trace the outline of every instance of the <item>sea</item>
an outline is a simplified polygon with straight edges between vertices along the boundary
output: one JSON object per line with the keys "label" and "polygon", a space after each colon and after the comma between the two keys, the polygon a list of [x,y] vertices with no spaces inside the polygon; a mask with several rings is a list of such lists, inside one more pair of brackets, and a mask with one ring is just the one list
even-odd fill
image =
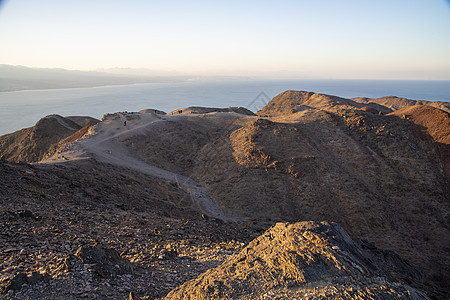
{"label": "sea", "polygon": [[0,92],[0,136],[9,133],[34,125],[41,118],[51,114],[58,114],[64,116],[89,116],[100,119],[104,114],[125,111],[132,112],[150,108],[170,112],[174,110],[190,106],[223,107],[237,106],[244,107],[256,112],[266,105],[273,97],[286,90],[302,90],[338,96],[345,98],[395,96],[416,100],[422,100],[450,102],[450,81],[412,81],[390,80],[249,80],[203,81],[195,80],[191,81],[164,83],[152,83],[81,88],[15,91],[11,92]]}

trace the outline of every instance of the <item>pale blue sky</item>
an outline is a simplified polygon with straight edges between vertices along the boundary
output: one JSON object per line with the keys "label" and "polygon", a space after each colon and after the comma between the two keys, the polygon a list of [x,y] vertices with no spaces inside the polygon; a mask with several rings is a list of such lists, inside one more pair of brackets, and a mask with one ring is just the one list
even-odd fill
{"label": "pale blue sky", "polygon": [[0,6],[0,63],[36,67],[56,67],[87,70],[114,67],[144,68],[205,74],[289,76],[332,78],[434,79],[450,79],[450,3],[444,0],[338,0],[220,1],[82,0],[73,1],[55,0],[8,0]]}

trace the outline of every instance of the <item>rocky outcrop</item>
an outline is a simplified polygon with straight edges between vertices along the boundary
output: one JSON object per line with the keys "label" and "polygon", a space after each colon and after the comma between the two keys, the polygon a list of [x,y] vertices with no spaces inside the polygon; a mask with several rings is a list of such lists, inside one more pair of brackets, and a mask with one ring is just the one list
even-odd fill
{"label": "rocky outcrop", "polygon": [[340,226],[335,223],[321,222],[302,222],[294,224],[278,223],[252,242],[237,255],[233,257],[215,269],[209,270],[195,279],[184,284],[170,293],[165,299],[248,299],[265,298],[286,299],[291,298],[320,299],[324,297],[338,299],[354,299],[355,297],[369,299],[395,298],[400,299],[428,299],[424,294],[404,284],[390,281],[379,267],[371,260],[369,255],[358,246]]}

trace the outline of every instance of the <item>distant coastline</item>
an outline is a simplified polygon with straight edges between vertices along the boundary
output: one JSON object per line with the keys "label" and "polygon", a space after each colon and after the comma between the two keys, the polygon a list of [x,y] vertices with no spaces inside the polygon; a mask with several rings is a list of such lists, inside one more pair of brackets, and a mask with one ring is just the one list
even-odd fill
{"label": "distant coastline", "polygon": [[[165,83],[163,82],[142,82],[140,83],[131,83],[119,84],[121,83],[113,84],[96,85],[88,86],[81,86],[65,87],[35,88],[33,89],[29,88],[1,91],[0,89],[0,101],[1,99],[1,95],[5,95],[11,93],[41,92],[64,91],[71,91],[91,89],[113,88],[114,87],[128,87],[152,84]],[[174,82],[164,82],[167,83],[176,83]],[[178,82],[183,82],[182,80]]]}
{"label": "distant coastline", "polygon": [[0,64],[0,92],[8,92],[28,90],[40,90],[61,89],[84,88],[140,84],[153,83],[174,83],[188,81],[219,81],[242,80],[247,80],[247,77],[239,76],[202,76],[172,72],[132,69],[104,69],[97,71],[86,71],[59,69],[41,68],[32,68],[21,66],[4,65]]}
{"label": "distant coastline", "polygon": [[172,111],[183,107],[192,106],[223,107],[236,106],[245,107],[255,112],[260,109],[277,94],[287,90],[304,90],[347,98],[364,97],[373,98],[387,96],[396,96],[416,100],[439,101],[450,102],[450,81],[417,81],[385,80],[247,80],[232,80],[222,81],[218,80],[214,81],[199,80],[171,82],[147,83],[135,83],[123,85],[109,85],[81,88],[23,90],[11,92],[0,92],[0,135],[10,133],[26,127],[33,126],[36,121],[49,114],[58,114],[63,116],[80,115],[100,118],[106,113],[111,113],[119,111],[138,111],[142,109],[152,108],[164,111]]}

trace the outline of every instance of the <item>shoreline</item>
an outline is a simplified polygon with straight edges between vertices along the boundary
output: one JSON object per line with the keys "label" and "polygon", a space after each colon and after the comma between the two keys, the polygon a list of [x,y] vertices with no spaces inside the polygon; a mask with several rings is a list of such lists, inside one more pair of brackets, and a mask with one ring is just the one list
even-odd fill
{"label": "shoreline", "polygon": [[349,99],[359,97],[375,98],[392,95],[413,100],[422,100],[436,102],[450,102],[450,82],[444,81],[417,81],[353,80],[323,80],[272,80],[218,81],[189,81],[157,83],[138,83],[122,85],[113,85],[78,88],[23,90],[7,92],[0,92],[0,135],[8,134],[27,127],[33,126],[35,122],[46,115],[57,114],[64,116],[77,115],[86,115],[99,118],[106,113],[113,113],[119,111],[138,111],[142,109],[152,108],[164,111],[171,111],[183,107],[191,106],[220,107],[238,106],[248,108],[256,101],[259,106],[251,109],[256,111],[278,94],[286,90],[305,90]]}

